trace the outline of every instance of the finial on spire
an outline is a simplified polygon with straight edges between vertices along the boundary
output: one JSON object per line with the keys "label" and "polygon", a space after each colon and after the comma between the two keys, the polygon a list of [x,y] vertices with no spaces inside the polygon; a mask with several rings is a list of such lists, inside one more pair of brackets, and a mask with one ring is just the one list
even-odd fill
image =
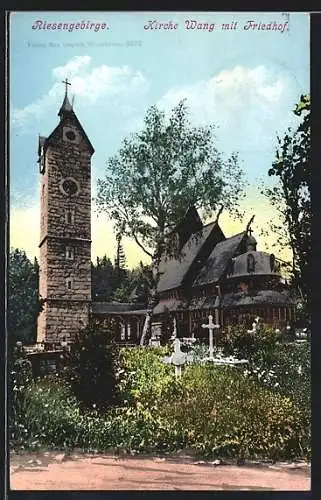
{"label": "finial on spire", "polygon": [[250,229],[250,227],[254,219],[255,215],[253,215],[247,225],[246,230],[247,234],[249,231],[253,231]]}
{"label": "finial on spire", "polygon": [[65,81],[62,81],[63,84],[65,84],[65,93],[64,100],[60,109],[58,113],[58,116],[60,116],[62,120],[62,118],[65,112],[72,112],[73,110],[68,98],[68,85],[72,85],[71,84],[66,77]]}
{"label": "finial on spire", "polygon": [[65,84],[65,91],[66,97],[68,92],[68,87],[66,86],[71,85],[71,84],[72,83],[68,82],[68,78],[66,78],[65,81],[62,81],[63,84]]}

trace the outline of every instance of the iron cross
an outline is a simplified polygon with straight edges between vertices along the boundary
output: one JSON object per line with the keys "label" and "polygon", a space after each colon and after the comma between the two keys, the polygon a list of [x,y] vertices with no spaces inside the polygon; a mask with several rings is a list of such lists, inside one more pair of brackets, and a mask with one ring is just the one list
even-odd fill
{"label": "iron cross", "polygon": [[71,85],[70,81],[69,83],[68,81],[67,77],[65,81],[63,81],[61,82],[65,84],[65,91],[67,95],[67,85]]}

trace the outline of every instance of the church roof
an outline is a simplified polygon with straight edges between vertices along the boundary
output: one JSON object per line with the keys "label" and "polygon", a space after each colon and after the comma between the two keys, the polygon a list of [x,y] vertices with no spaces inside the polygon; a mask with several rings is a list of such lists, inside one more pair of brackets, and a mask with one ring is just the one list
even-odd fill
{"label": "church roof", "polygon": [[275,305],[279,306],[284,305],[295,305],[295,298],[291,296],[288,290],[281,291],[273,290],[261,290],[254,293],[249,293],[244,291],[240,292],[225,294],[222,298],[220,306],[224,308],[239,306],[248,306],[259,305],[261,304],[265,306],[270,305]]}
{"label": "church roof", "polygon": [[244,231],[221,242],[216,245],[207,260],[194,282],[192,286],[200,286],[212,283],[217,283],[225,271],[230,260],[237,250],[246,232]]}
{"label": "church roof", "polygon": [[216,221],[206,225],[202,229],[191,235],[189,239],[183,247],[179,258],[163,257],[160,264],[160,279],[158,285],[158,292],[174,289],[182,285],[184,279],[196,260],[200,252],[211,238],[214,235],[222,239],[224,236]]}
{"label": "church roof", "polygon": [[162,314],[166,312],[167,311],[171,312],[176,311],[183,310],[187,308],[188,304],[178,299],[168,299],[170,300],[160,302],[154,307],[153,312],[154,315],[158,314]]}
{"label": "church roof", "polygon": [[201,219],[195,206],[192,205],[188,208],[179,224],[177,225],[176,230],[177,235],[178,233],[180,248],[182,248],[188,240],[192,234],[202,229],[203,225]]}
{"label": "church roof", "polygon": [[97,302],[93,301],[91,305],[93,315],[94,314],[115,314],[120,313],[118,314],[129,312],[133,314],[138,312],[145,313],[145,305],[141,304],[110,302]]}

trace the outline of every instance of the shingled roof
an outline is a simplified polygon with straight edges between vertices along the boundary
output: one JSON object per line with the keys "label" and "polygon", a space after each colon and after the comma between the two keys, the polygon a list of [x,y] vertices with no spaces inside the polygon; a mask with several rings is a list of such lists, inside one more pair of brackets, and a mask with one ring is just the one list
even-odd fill
{"label": "shingled roof", "polygon": [[249,293],[244,291],[240,292],[225,294],[222,298],[220,306],[224,308],[239,306],[250,306],[263,304],[264,306],[273,305],[281,306],[282,305],[295,305],[295,297],[292,297],[288,290],[283,291],[271,290],[261,290],[254,293]]}
{"label": "shingled roof", "polygon": [[179,258],[163,258],[160,264],[160,279],[158,285],[158,292],[174,289],[182,285],[183,280],[209,237],[217,230],[221,231],[216,221],[206,225],[200,230],[192,235],[183,247]]}
{"label": "shingled roof", "polygon": [[244,231],[217,244],[208,258],[205,264],[196,278],[192,286],[200,286],[212,283],[217,283],[225,271],[230,259],[231,259],[237,250],[246,232]]}
{"label": "shingled roof", "polygon": [[159,314],[161,314],[167,311],[170,312],[182,310],[186,309],[189,305],[185,302],[177,299],[169,299],[171,300],[164,301],[159,303],[154,307],[153,312],[154,315]]}
{"label": "shingled roof", "polygon": [[141,311],[145,312],[144,308],[146,308],[144,304],[123,303],[113,302],[97,302],[93,301],[91,305],[93,315],[94,314],[111,314],[122,313],[130,311],[134,314],[134,312]]}

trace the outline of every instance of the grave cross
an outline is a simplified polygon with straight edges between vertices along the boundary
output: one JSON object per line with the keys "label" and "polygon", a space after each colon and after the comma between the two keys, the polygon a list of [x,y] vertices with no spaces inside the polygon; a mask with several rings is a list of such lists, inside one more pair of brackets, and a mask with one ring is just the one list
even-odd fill
{"label": "grave cross", "polygon": [[214,329],[220,328],[220,325],[216,324],[213,323],[213,316],[211,315],[210,314],[208,318],[209,320],[208,324],[202,324],[202,328],[206,328],[209,329],[209,356],[212,360],[213,358],[213,335]]}
{"label": "grave cross", "polygon": [[180,378],[181,374],[181,370],[182,366],[186,363],[186,354],[181,351],[181,343],[179,339],[177,338],[176,337],[173,343],[174,347],[174,352],[172,356],[171,357],[171,361],[173,365],[174,363],[175,369],[175,376]]}
{"label": "grave cross", "polygon": [[176,317],[174,317],[173,322],[173,328],[172,337],[175,339],[177,336],[177,322]]}

